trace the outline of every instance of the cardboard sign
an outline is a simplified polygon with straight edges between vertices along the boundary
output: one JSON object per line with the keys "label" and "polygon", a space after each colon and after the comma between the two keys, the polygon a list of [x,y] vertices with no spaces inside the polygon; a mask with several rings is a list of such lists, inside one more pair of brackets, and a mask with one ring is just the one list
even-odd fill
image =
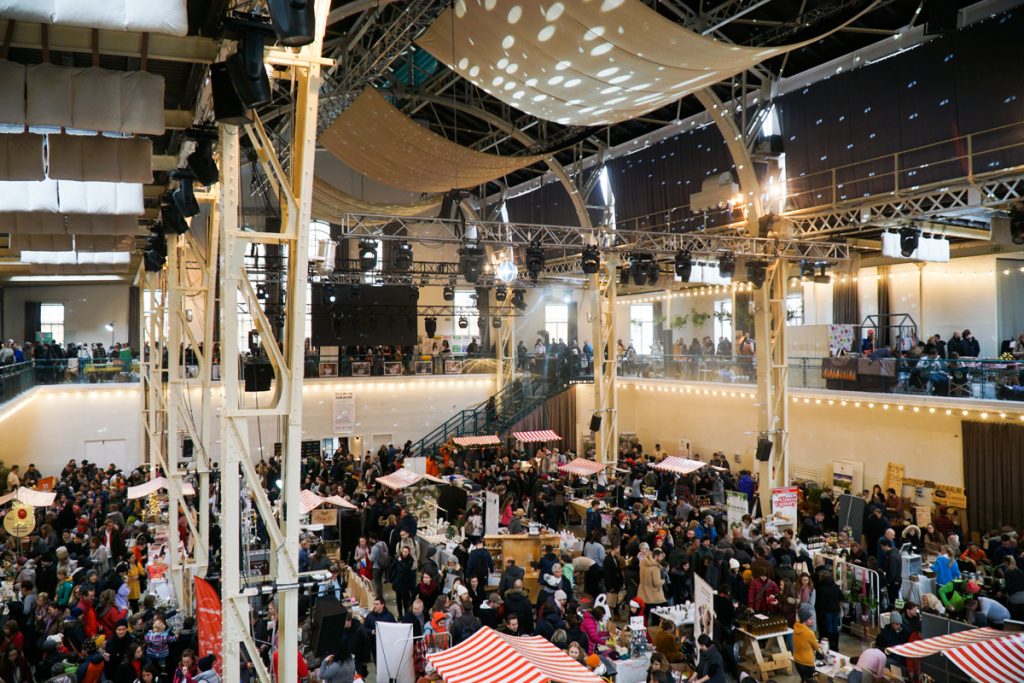
{"label": "cardboard sign", "polygon": [[896,491],[898,495],[901,494],[903,485],[905,480],[905,465],[901,463],[895,463],[889,462],[885,479],[885,491],[891,488]]}
{"label": "cardboard sign", "polygon": [[964,488],[939,484],[935,484],[933,495],[933,500],[938,504],[957,508],[966,509],[967,503]]}
{"label": "cardboard sign", "polygon": [[337,510],[333,508],[319,508],[311,511],[311,524],[334,525],[337,523]]}

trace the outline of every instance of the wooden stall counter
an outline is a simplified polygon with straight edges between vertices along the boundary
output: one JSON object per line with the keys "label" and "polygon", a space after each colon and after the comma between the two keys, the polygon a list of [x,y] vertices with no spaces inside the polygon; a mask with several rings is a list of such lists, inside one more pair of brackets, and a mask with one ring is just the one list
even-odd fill
{"label": "wooden stall counter", "polygon": [[503,571],[505,566],[505,558],[512,557],[515,561],[517,566],[525,568],[524,585],[531,595],[537,595],[539,588],[539,572],[531,567],[531,563],[540,561],[544,546],[551,545],[558,554],[562,538],[557,534],[542,534],[538,535],[522,534],[498,534],[484,536],[485,548],[491,552],[497,573]]}

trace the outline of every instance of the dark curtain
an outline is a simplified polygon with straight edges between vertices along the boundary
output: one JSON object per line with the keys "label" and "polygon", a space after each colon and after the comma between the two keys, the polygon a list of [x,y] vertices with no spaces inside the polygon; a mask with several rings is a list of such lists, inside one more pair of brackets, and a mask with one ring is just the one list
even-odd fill
{"label": "dark curtain", "polygon": [[858,284],[848,274],[845,278],[833,276],[832,282],[833,300],[833,323],[859,325],[861,321],[859,309]]}
{"label": "dark curtain", "polygon": [[889,267],[879,267],[878,272],[879,278],[877,284],[877,300],[878,320],[879,328],[876,334],[876,346],[888,346],[891,342],[891,337],[889,324],[890,304],[890,294]]}
{"label": "dark curtain", "polygon": [[510,428],[509,433],[517,431],[534,431],[548,429],[552,430],[562,437],[562,450],[569,449],[573,451],[576,447],[577,423],[575,391],[578,385],[573,385],[566,390],[547,400],[545,404],[537,408]]}
{"label": "dark curtain", "polygon": [[[539,189],[517,197],[507,200],[506,205],[509,221],[515,223],[570,226],[580,226],[580,220],[565,188],[560,181],[544,185]],[[590,220],[595,225],[600,224],[602,212],[598,209],[589,209]],[[604,203],[597,188],[595,194],[586,204],[596,206]]]}
{"label": "dark curtain", "polygon": [[128,290],[128,344],[133,353],[139,353],[140,351],[140,288],[135,286],[130,286]]}
{"label": "dark curtain", "polygon": [[736,336],[742,331],[754,338],[754,320],[750,308],[753,297],[753,291],[737,291],[735,293],[735,299],[733,315],[733,325],[734,339],[730,340],[734,346],[734,352],[738,352]]}
{"label": "dark curtain", "polygon": [[679,209],[688,205],[692,194],[700,191],[704,180],[734,170],[733,160],[716,125],[710,125],[677,135],[630,154],[608,162],[609,179],[616,201],[616,216],[620,220],[648,217],[647,221],[639,220],[631,227],[638,228],[669,224],[675,230],[685,231],[726,222],[732,218],[724,212],[709,215],[695,214]]}
{"label": "dark curtain", "polygon": [[[829,78],[777,99],[786,155],[790,205],[799,209],[832,201],[832,169],[836,169],[836,202],[870,196],[906,188],[966,176],[965,145],[944,140],[1024,121],[1024,54],[1017,38],[1024,29],[1024,13],[1013,11],[987,19],[963,30],[942,36],[888,59]],[[974,173],[984,173],[1024,162],[1024,151],[1019,147],[1020,126],[980,135],[973,140]],[[891,155],[900,151],[898,167]],[[995,149],[1012,144],[1012,149]]]}
{"label": "dark curtain", "polygon": [[1024,523],[1024,496],[1019,495],[1024,488],[1024,427],[1012,424],[962,421],[964,483],[967,496],[968,520],[974,530],[981,532],[1009,525],[1019,529]]}
{"label": "dark curtain", "polygon": [[24,330],[24,338],[27,342],[36,340],[36,335],[41,329],[41,302],[25,301]]}

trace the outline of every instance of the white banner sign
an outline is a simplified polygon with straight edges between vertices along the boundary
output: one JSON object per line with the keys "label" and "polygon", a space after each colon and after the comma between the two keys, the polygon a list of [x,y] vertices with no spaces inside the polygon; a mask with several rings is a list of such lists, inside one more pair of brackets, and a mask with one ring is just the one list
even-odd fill
{"label": "white banner sign", "polygon": [[789,525],[795,528],[798,520],[798,487],[783,487],[772,489],[772,511],[775,524],[782,526]]}
{"label": "white banner sign", "polygon": [[355,430],[355,402],[353,393],[350,391],[336,391],[334,395],[333,412],[334,435],[351,435]]}
{"label": "white banner sign", "polygon": [[748,513],[748,502],[747,495],[741,491],[726,491],[727,499],[727,511],[728,525],[730,529],[741,526],[743,516]]}
{"label": "white banner sign", "polygon": [[413,652],[413,624],[377,623],[376,628],[376,661],[377,683],[414,683],[416,679]]}
{"label": "white banner sign", "polygon": [[694,621],[694,640],[698,639],[703,634],[707,634],[710,638],[714,638],[713,628],[714,614],[714,589],[698,575],[694,574],[694,602],[695,606]]}

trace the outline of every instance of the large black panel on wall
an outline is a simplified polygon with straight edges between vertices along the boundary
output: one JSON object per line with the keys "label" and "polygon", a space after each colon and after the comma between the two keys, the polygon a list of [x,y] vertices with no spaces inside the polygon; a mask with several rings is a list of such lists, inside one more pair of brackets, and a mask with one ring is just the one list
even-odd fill
{"label": "large black panel on wall", "polygon": [[417,341],[417,318],[418,288],[411,286],[327,285],[315,282],[312,286],[311,312],[312,320],[312,345],[318,346],[414,345]]}

